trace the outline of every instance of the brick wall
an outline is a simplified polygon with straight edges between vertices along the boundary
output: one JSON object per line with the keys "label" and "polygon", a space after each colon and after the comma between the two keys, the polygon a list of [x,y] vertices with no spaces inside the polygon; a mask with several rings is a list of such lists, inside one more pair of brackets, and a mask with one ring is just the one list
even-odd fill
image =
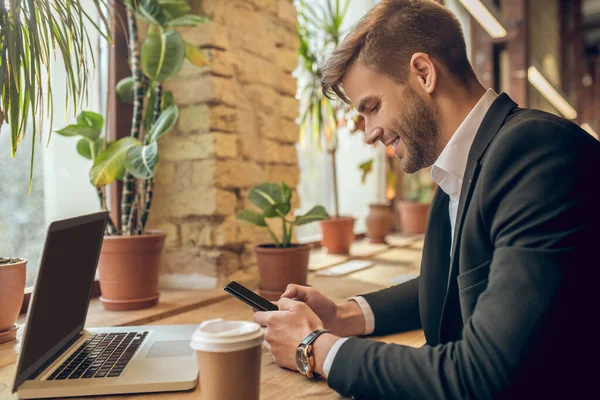
{"label": "brick wall", "polygon": [[[198,69],[186,61],[179,75],[168,83],[166,89],[171,90],[180,109],[180,118],[176,130],[162,140],[159,151],[161,161],[156,173],[154,202],[148,226],[166,231],[168,235],[161,277],[161,287],[215,287],[233,279],[255,286],[258,278],[254,247],[258,243],[272,242],[266,231],[235,221],[235,213],[248,206],[247,195],[252,186],[265,181],[279,183],[283,180],[293,189],[294,209],[298,204],[296,188],[299,176],[295,143],[298,137],[296,87],[292,72],[297,63],[296,11],[291,0],[191,0],[193,8],[210,17],[211,23],[181,31],[186,41],[207,51],[211,59],[210,67]],[[272,227],[279,234],[282,227],[278,224]]]}

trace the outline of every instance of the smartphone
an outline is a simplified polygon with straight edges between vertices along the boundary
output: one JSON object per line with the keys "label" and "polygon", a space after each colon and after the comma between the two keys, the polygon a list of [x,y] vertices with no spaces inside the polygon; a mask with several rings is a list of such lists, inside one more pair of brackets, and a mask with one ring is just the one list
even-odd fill
{"label": "smartphone", "polygon": [[256,294],[245,287],[234,281],[232,281],[224,287],[225,291],[242,301],[248,305],[260,311],[277,311],[278,307],[266,299]]}

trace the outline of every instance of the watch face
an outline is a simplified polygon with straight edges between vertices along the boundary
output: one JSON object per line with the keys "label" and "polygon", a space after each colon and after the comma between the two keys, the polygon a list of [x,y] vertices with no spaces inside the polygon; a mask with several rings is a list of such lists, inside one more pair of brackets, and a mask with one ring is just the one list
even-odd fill
{"label": "watch face", "polygon": [[301,373],[307,373],[309,368],[309,361],[305,351],[305,348],[306,347],[302,346],[297,348],[296,353],[296,365],[298,369]]}

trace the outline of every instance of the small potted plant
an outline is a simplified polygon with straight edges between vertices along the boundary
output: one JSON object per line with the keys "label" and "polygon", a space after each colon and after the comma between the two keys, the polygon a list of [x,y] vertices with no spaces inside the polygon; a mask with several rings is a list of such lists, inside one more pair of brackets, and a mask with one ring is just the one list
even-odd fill
{"label": "small potted plant", "polygon": [[[381,193],[381,185],[377,183],[377,197],[378,201],[369,204],[369,212],[366,218],[367,236],[371,243],[386,243],[386,237],[391,232],[393,225],[393,216],[390,199],[394,197],[393,188],[394,188],[395,176],[392,169],[387,166],[386,176],[385,193]],[[362,172],[361,183],[365,184],[367,175],[372,172],[373,168],[374,158],[359,164],[359,168]],[[386,160],[389,164],[390,159],[386,156]],[[386,200],[381,200],[383,198]]]}
{"label": "small potted plant", "polygon": [[21,309],[24,297],[24,292],[26,280],[26,260],[21,258],[4,258],[0,257],[0,344],[13,339],[16,337],[17,327],[15,323]]}
{"label": "small potted plant", "polygon": [[[133,104],[133,120],[130,135],[113,142],[101,137],[104,121],[103,116],[87,110],[78,115],[76,123],[57,131],[60,135],[79,138],[76,147],[78,153],[94,162],[90,171],[90,181],[97,190],[102,209],[107,210],[105,187],[117,180],[123,182],[119,225],[109,220],[98,264],[101,298],[104,308],[111,310],[129,310],[151,307],[157,304],[159,298],[158,283],[161,260],[166,234],[161,231],[148,231],[146,227],[152,204],[154,175],[159,162],[159,140],[171,131],[179,118],[179,110],[170,91],[163,90],[163,83],[177,74],[186,58],[196,66],[206,66],[208,60],[202,51],[184,40],[175,28],[181,26],[193,26],[206,22],[206,18],[189,14],[191,9],[185,0],[173,2],[152,2],[150,9],[144,2],[126,0],[130,54],[132,76],[123,79],[117,84],[116,91],[120,101]],[[138,35],[138,19],[147,22],[148,33],[142,45]]]}
{"label": "small potted plant", "polygon": [[[298,216],[293,220],[288,219],[287,215],[291,210],[291,201],[292,193],[289,187],[283,182],[280,186],[272,183],[263,183],[253,188],[249,194],[248,200],[259,209],[261,213],[250,210],[244,210],[236,215],[237,220],[267,229],[274,243],[260,244],[255,247],[259,269],[259,290],[262,296],[270,300],[278,300],[280,296],[285,290],[288,284],[293,283],[306,286],[308,273],[308,265],[311,246],[307,245],[292,243],[294,226],[298,226],[317,221],[325,220],[330,217],[323,206],[315,206],[304,215]],[[282,228],[282,238],[278,238],[265,220],[272,218],[280,220]]]}
{"label": "small potted plant", "polygon": [[427,174],[427,170],[423,170],[412,174],[404,174],[402,183],[404,200],[398,200],[397,205],[402,231],[411,234],[420,234],[425,233],[432,192],[432,179],[428,176],[421,176]]}

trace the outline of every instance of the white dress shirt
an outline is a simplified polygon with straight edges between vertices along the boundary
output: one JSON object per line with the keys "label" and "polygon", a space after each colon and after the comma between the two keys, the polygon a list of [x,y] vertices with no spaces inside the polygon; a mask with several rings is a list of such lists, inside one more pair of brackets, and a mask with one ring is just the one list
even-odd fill
{"label": "white dress shirt", "polygon": [[[487,112],[498,96],[493,89],[488,89],[458,128],[445,147],[432,167],[431,174],[433,180],[449,197],[449,216],[451,224],[451,232],[454,233],[461,190],[467,163],[468,155],[477,132]],[[349,299],[357,302],[364,314],[366,323],[365,335],[372,334],[375,324],[374,315],[367,301],[361,295]],[[335,357],[340,347],[349,338],[340,338],[331,348],[324,362],[323,369],[326,377],[328,376]],[[452,233],[451,242],[451,255],[454,242]]]}

